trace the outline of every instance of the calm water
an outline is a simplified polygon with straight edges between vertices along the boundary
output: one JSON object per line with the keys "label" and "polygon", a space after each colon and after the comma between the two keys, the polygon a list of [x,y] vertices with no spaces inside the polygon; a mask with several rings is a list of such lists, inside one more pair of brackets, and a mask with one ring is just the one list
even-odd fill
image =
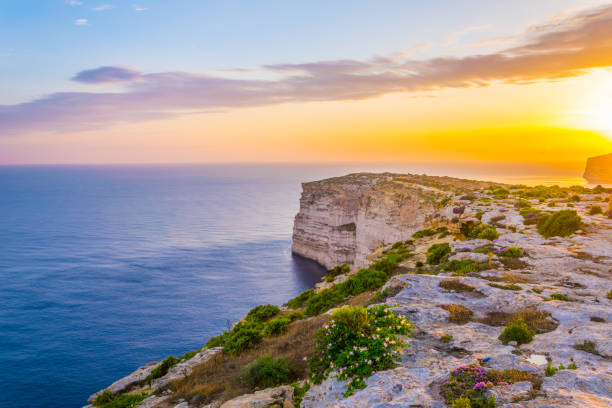
{"label": "calm water", "polygon": [[[362,170],[410,171],[454,175],[448,169],[408,165],[378,166],[371,165],[112,166],[0,167],[0,385],[0,407],[49,408],[70,408],[83,406],[88,395],[145,363],[198,348],[257,303],[281,303],[317,282],[323,272],[317,264],[290,255],[292,222],[299,205],[300,182]],[[529,182],[529,175],[469,171],[456,176]],[[560,184],[581,182],[575,174],[541,177],[530,184],[562,179]]]}

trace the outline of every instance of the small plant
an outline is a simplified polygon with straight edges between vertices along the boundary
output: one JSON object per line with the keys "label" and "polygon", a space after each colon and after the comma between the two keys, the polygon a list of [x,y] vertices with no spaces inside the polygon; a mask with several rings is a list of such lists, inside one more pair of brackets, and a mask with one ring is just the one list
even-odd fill
{"label": "small plant", "polygon": [[554,293],[550,295],[550,296],[552,300],[567,301],[571,301],[571,300],[567,295],[558,293]]}
{"label": "small plant", "polygon": [[119,396],[115,396],[110,390],[106,390],[96,398],[92,404],[93,406],[103,408],[133,408],[139,406],[144,399],[150,395],[146,393],[136,394],[123,394]]}
{"label": "small plant", "polygon": [[454,260],[444,265],[443,269],[446,271],[454,271],[453,276],[464,276],[468,273],[475,272],[479,272],[479,266],[475,261],[467,259],[469,260]]}
{"label": "small plant", "polygon": [[310,362],[310,366],[314,382],[319,383],[333,371],[337,371],[337,379],[349,381],[345,397],[350,395],[357,389],[365,388],[364,378],[368,377],[377,371],[394,367],[397,359],[393,352],[406,345],[397,335],[409,335],[412,325],[404,317],[399,317],[392,311],[381,305],[376,305],[368,309],[346,306],[334,312],[330,321],[321,329],[317,331],[315,353]]}
{"label": "small plant", "polygon": [[440,306],[449,312],[449,321],[453,323],[459,324],[463,324],[467,323],[471,319],[473,315],[473,311],[467,307],[462,305],[454,304],[448,304]]}
{"label": "small plant", "polygon": [[543,289],[537,288],[532,288],[531,291],[535,293],[540,294],[543,292]]}
{"label": "small plant", "polygon": [[519,258],[523,256],[523,251],[521,248],[517,247],[508,247],[502,252],[501,253],[502,256],[510,258]]}
{"label": "small plant", "polygon": [[274,336],[279,335],[285,333],[288,329],[290,322],[291,324],[291,319],[287,317],[282,317],[282,316],[273,319],[266,323],[264,329],[264,336]]}
{"label": "small plant", "polygon": [[535,334],[535,332],[529,328],[523,319],[517,319],[517,320],[508,324],[504,329],[502,333],[499,338],[505,345],[510,341],[515,341],[519,344],[524,344],[528,343],[532,341]]}
{"label": "small plant", "polygon": [[310,382],[306,381],[301,387],[297,382],[295,382],[291,384],[294,389],[293,404],[294,407],[300,407],[302,400],[306,393],[310,388],[311,387]]}
{"label": "small plant", "polygon": [[264,322],[277,315],[281,311],[277,306],[268,304],[269,305],[259,305],[249,311],[244,320],[255,322]]}
{"label": "small plant", "polygon": [[328,271],[324,278],[325,282],[332,282],[338,276],[350,272],[350,266],[346,264],[342,264],[342,265],[337,266],[332,269]]}
{"label": "small plant", "polygon": [[594,205],[590,207],[589,210],[588,214],[591,215],[603,214],[603,211],[600,205]]}
{"label": "small plant", "polygon": [[489,283],[489,286],[504,290],[507,290],[518,291],[522,290],[522,287],[518,285],[514,284],[510,284],[502,285],[493,283]]}
{"label": "small plant", "polygon": [[610,290],[609,290],[606,296],[608,299],[612,299],[612,289]]}
{"label": "small plant", "polygon": [[440,337],[440,341],[443,343],[448,343],[453,340],[453,336],[446,333],[445,333]]}
{"label": "small plant", "polygon": [[561,210],[551,214],[538,222],[538,232],[546,238],[557,236],[566,237],[576,232],[581,226],[581,219],[577,214],[575,210]]}
{"label": "small plant", "polygon": [[553,361],[549,360],[546,368],[545,369],[545,375],[548,377],[553,376],[557,371],[567,369],[571,369],[573,370],[577,368],[574,362],[570,363],[567,368],[561,363],[558,367],[554,367],[552,366],[552,362]]}
{"label": "small plant", "polygon": [[576,344],[573,346],[576,350],[580,350],[594,355],[600,356],[600,354],[596,348],[596,344],[594,342],[585,340],[582,344]]}
{"label": "small plant", "polygon": [[166,358],[157,366],[152,370],[145,380],[146,384],[150,385],[152,380],[163,377],[169,370],[171,368],[177,364],[181,360],[171,355]]}
{"label": "small plant", "polygon": [[440,244],[435,244],[430,247],[427,251],[427,256],[426,263],[432,265],[437,265],[441,263],[447,255],[451,254],[451,249],[448,243],[442,243]]}
{"label": "small plant", "polygon": [[290,383],[297,375],[297,369],[289,363],[288,358],[281,358],[275,359],[269,356],[261,358],[247,367],[244,371],[243,376],[246,381],[251,387],[266,388],[274,387],[283,384]]}
{"label": "small plant", "polygon": [[467,238],[472,239],[479,239],[494,240],[498,238],[499,234],[494,226],[483,224],[470,228],[463,228],[462,231]]}
{"label": "small plant", "polygon": [[581,201],[581,197],[580,196],[575,194],[570,197],[570,201],[576,202],[580,202]]}
{"label": "small plant", "polygon": [[444,280],[439,283],[440,287],[447,290],[457,292],[477,292],[475,288],[466,284],[462,283],[459,279],[451,279],[449,280]]}

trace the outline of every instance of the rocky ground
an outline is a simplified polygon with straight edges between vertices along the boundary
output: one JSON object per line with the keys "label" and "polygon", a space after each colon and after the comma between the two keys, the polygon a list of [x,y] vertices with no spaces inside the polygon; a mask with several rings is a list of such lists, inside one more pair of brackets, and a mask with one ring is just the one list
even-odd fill
{"label": "rocky ground", "polygon": [[[421,227],[449,231],[411,239],[408,246],[413,256],[404,261],[383,289],[393,288],[393,296],[385,300],[396,312],[412,321],[415,328],[396,368],[379,372],[366,379],[367,387],[344,399],[347,384],[338,381],[332,376],[319,385],[313,385],[302,400],[300,407],[447,407],[439,387],[456,367],[476,362],[486,369],[518,369],[540,380],[538,384],[523,382],[493,387],[489,392],[496,395],[497,407],[612,407],[612,237],[612,219],[601,213],[591,215],[593,205],[608,208],[607,195],[582,191],[579,199],[557,198],[539,200],[535,198],[519,199],[511,193],[496,195],[484,188],[492,185],[462,181],[449,191],[447,183],[432,185],[429,180],[430,197],[444,198],[434,212],[432,202],[423,203],[423,197],[410,201],[428,209],[428,215],[419,221]],[[189,376],[193,368],[222,351],[218,349],[203,349],[192,359],[175,366],[166,376],[154,381],[151,389],[143,386],[142,381],[155,365],[148,365],[109,387],[115,393],[131,390],[149,390],[157,394],[146,399],[141,406],[186,408],[200,406],[191,402],[173,400],[165,385],[178,378]],[[521,213],[518,204],[543,211],[554,211],[571,207],[582,217],[583,224],[577,232],[567,237],[545,238],[537,232],[537,225],[525,225],[529,216]],[[206,407],[292,407],[293,388],[285,386],[260,391]],[[431,268],[426,263],[427,250],[435,243],[449,243],[451,250],[448,260],[470,260],[478,264],[477,270],[460,273]],[[517,316],[538,319],[538,329],[533,341],[522,345],[512,342],[505,344],[499,339],[506,323]],[[481,224],[494,225],[500,235],[495,240],[467,239],[461,235],[461,226]],[[521,248],[521,257],[509,259],[503,256],[503,250],[510,247]],[[549,362],[553,367],[575,365],[576,369],[561,369],[549,377],[544,374]],[[373,257],[390,246],[378,246]],[[324,289],[334,283],[322,283],[318,290]],[[341,282],[347,276],[339,275],[334,282]],[[391,245],[395,237],[381,241]],[[453,310],[462,310],[461,316],[454,314]]]}

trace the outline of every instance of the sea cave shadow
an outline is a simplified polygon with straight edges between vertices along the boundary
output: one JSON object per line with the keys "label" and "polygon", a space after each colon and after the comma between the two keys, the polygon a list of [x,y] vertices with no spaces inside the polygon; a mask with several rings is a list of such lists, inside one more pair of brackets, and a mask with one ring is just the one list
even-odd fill
{"label": "sea cave shadow", "polygon": [[292,272],[303,286],[310,288],[314,287],[316,283],[320,282],[322,277],[327,273],[326,268],[317,262],[298,255],[292,252]]}

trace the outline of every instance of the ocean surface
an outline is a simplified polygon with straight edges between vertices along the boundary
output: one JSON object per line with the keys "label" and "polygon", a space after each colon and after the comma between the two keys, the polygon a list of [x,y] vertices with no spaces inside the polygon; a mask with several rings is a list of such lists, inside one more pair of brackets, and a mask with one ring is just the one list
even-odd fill
{"label": "ocean surface", "polygon": [[585,184],[576,173],[533,174],[489,167],[461,167],[461,173],[443,166],[399,164],[389,165],[357,164],[313,165],[161,165],[107,166],[0,166],[0,385],[0,408],[71,408],[84,406],[89,395],[148,362],[196,349],[256,305],[266,303],[280,304],[317,282],[325,271],[313,262],[292,255],[290,250],[293,219],[299,207],[300,182],[365,170],[424,173],[537,184]]}

